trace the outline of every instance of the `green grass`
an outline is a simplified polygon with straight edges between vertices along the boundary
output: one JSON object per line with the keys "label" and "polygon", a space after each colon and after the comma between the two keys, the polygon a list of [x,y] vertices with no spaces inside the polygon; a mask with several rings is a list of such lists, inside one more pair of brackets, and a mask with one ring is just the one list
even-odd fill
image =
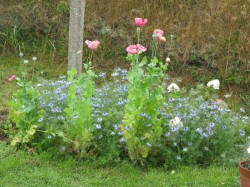
{"label": "green grass", "polygon": [[71,158],[57,159],[59,158],[52,158],[45,153],[39,154],[29,154],[28,152],[21,150],[16,151],[4,142],[0,142],[0,186],[12,187],[13,186],[34,186],[38,187],[61,186],[77,186],[129,186],[150,186],[183,187],[187,186],[198,187],[211,187],[216,186],[235,187],[240,186],[239,174],[237,166],[225,167],[211,166],[205,169],[203,169],[196,167],[180,167],[175,169],[175,173],[171,175],[171,171],[161,168],[160,169],[152,168],[146,171],[134,166],[127,162],[122,162],[115,166],[103,167],[99,167],[94,163],[88,163],[81,161],[77,161]]}

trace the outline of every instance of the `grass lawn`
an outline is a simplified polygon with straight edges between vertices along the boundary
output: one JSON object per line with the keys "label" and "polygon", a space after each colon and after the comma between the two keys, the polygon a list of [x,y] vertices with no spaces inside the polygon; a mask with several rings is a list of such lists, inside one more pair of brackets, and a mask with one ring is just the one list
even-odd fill
{"label": "grass lawn", "polygon": [[97,167],[95,163],[86,163],[82,161],[77,161],[71,158],[63,159],[52,158],[45,153],[38,155],[32,155],[22,150],[16,151],[4,142],[0,142],[0,186],[6,187],[13,186],[22,186],[26,187],[31,186],[41,187],[58,186],[115,186],[157,186],[182,187],[186,186],[199,187],[211,187],[216,186],[235,187],[240,186],[239,174],[237,166],[225,168],[226,167],[210,166],[209,168],[203,169],[195,167],[180,167],[175,169],[175,173],[164,169],[150,169],[145,171],[126,162],[123,162],[115,166],[105,167]]}

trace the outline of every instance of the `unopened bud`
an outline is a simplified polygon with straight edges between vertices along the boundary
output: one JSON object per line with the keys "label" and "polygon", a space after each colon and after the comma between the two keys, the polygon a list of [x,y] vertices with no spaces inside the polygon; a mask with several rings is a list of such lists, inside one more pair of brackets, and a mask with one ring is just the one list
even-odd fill
{"label": "unopened bud", "polygon": [[161,37],[160,40],[160,41],[165,42],[166,42],[166,38],[165,37]]}

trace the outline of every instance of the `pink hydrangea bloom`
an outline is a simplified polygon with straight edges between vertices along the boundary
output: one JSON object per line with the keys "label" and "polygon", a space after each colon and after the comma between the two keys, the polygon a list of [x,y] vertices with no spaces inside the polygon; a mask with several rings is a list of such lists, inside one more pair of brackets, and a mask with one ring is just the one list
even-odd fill
{"label": "pink hydrangea bloom", "polygon": [[97,49],[100,43],[98,40],[90,41],[91,40],[86,40],[85,42],[88,46],[88,48],[95,50]]}
{"label": "pink hydrangea bloom", "polygon": [[139,27],[145,26],[148,20],[146,19],[142,20],[144,19],[140,18],[136,17],[135,20],[135,24],[138,28]]}

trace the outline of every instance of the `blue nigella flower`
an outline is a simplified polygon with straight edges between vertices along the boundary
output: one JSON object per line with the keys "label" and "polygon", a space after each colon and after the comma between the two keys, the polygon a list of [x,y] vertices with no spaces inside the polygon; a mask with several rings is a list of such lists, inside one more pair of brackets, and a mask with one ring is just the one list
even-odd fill
{"label": "blue nigella flower", "polygon": [[214,123],[210,123],[209,125],[210,127],[214,127],[216,125]]}
{"label": "blue nigella flower", "polygon": [[168,132],[164,135],[167,137],[170,136],[170,132]]}
{"label": "blue nigella flower", "polygon": [[196,130],[199,134],[200,132],[201,134],[202,130],[201,128],[197,128]]}
{"label": "blue nigella flower", "polygon": [[171,131],[174,132],[178,130],[178,127],[175,127],[171,128]]}
{"label": "blue nigella flower", "polygon": [[102,118],[98,118],[97,121],[99,123],[100,123],[104,120]]}
{"label": "blue nigella flower", "polygon": [[188,146],[192,146],[194,144],[192,142],[188,142]]}
{"label": "blue nigella flower", "polygon": [[123,135],[123,133],[124,132],[120,131],[119,130],[118,135]]}
{"label": "blue nigella flower", "polygon": [[97,129],[101,129],[102,128],[100,124],[95,124],[95,125]]}
{"label": "blue nigella flower", "polygon": [[109,114],[107,113],[102,113],[102,116],[105,117]]}
{"label": "blue nigella flower", "polygon": [[174,98],[170,98],[169,101],[170,102],[174,102],[176,100]]}
{"label": "blue nigella flower", "polygon": [[189,127],[185,126],[183,129],[183,131],[188,131],[189,129]]}
{"label": "blue nigella flower", "polygon": [[77,114],[73,116],[74,119],[78,119],[79,116]]}
{"label": "blue nigella flower", "polygon": [[243,130],[239,130],[240,136],[245,136],[245,131]]}
{"label": "blue nigella flower", "polygon": [[131,128],[127,126],[124,128],[128,131],[132,129]]}
{"label": "blue nigella flower", "polygon": [[119,105],[123,105],[125,103],[123,101],[119,101],[118,104]]}
{"label": "blue nigella flower", "polygon": [[208,133],[211,137],[214,133],[213,131],[208,131]]}
{"label": "blue nigella flower", "polygon": [[123,137],[119,140],[121,143],[126,141],[127,140]]}
{"label": "blue nigella flower", "polygon": [[217,105],[213,105],[209,107],[210,109],[214,110],[218,108],[218,106]]}
{"label": "blue nigella flower", "polygon": [[41,118],[37,121],[41,122],[45,119],[43,118]]}
{"label": "blue nigella flower", "polygon": [[149,142],[145,143],[147,144],[147,146],[151,147],[153,145]]}

